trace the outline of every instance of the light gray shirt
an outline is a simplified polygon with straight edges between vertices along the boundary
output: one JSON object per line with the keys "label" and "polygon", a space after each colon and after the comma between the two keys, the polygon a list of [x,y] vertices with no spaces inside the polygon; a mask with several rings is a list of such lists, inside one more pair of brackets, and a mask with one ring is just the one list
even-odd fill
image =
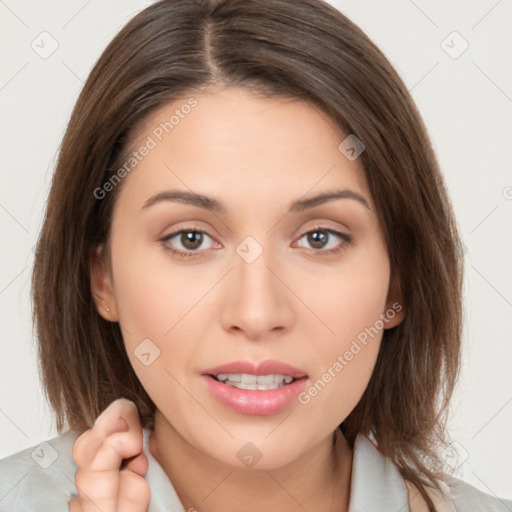
{"label": "light gray shirt", "polygon": [[[73,429],[54,438],[0,460],[0,512],[68,512],[70,498],[77,494],[74,477],[77,468],[72,455],[73,444],[80,433]],[[397,468],[390,459],[383,456],[366,436],[359,434],[354,444],[349,512],[410,512],[406,485]],[[185,512],[169,478],[149,451],[149,431],[144,429],[144,451],[149,461],[149,468],[145,478],[151,488],[151,499],[148,512]],[[512,512],[512,500],[501,499],[478,490],[464,481],[454,477],[447,482],[457,512]]]}

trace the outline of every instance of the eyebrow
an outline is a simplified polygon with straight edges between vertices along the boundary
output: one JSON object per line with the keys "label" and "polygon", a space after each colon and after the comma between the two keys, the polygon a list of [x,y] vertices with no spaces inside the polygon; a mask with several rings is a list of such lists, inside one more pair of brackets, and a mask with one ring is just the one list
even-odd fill
{"label": "eyebrow", "polygon": [[[227,209],[220,201],[202,194],[178,190],[167,190],[156,194],[145,201],[142,209],[148,208],[153,205],[164,201],[174,201],[198,207],[212,212],[226,214]],[[348,189],[341,189],[320,193],[307,199],[300,199],[291,203],[288,212],[298,212],[315,207],[330,201],[338,199],[352,199],[364,205],[367,209],[371,210],[367,200],[363,196],[356,192]]]}

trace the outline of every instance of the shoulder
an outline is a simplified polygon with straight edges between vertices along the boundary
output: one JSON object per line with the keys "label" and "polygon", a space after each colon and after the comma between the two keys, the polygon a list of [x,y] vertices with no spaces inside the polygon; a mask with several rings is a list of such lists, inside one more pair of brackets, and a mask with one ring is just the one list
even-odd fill
{"label": "shoulder", "polygon": [[451,476],[447,476],[444,480],[449,489],[455,508],[456,512],[512,512],[512,500],[502,498],[489,494],[478,489],[467,482],[458,478]]}
{"label": "shoulder", "polygon": [[68,504],[71,495],[76,495],[76,489],[74,479],[76,468],[72,455],[73,444],[80,433],[72,429],[53,438],[18,452],[0,460],[0,512],[50,510],[57,512],[70,510]]}
{"label": "shoulder", "polygon": [[[436,512],[512,512],[512,500],[501,498],[495,495],[491,495],[478,489],[465,481],[447,474],[444,474],[442,479],[437,480],[440,490],[429,487],[424,488],[431,499],[435,507]],[[426,502],[420,494],[413,483],[404,479],[404,482],[407,488],[409,507],[410,512],[428,512],[429,510]]]}
{"label": "shoulder", "polygon": [[[429,512],[426,501],[422,498],[417,487],[410,481],[404,478],[399,469],[389,458],[381,453],[373,440],[363,434],[358,434],[354,448],[351,493],[353,504],[351,511],[368,510],[378,509],[391,511],[402,510],[408,510],[412,512]],[[425,487],[438,512],[512,512],[512,500],[484,492],[465,481],[447,473],[443,473],[437,481],[441,490]],[[370,491],[368,485],[369,480],[374,490]],[[404,502],[408,502],[408,507],[404,506]]]}

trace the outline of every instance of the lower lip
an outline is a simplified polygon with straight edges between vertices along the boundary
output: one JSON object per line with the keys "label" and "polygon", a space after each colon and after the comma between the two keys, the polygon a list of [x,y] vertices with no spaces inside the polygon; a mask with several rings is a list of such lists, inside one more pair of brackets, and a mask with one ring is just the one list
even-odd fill
{"label": "lower lip", "polygon": [[232,410],[240,414],[253,415],[259,415],[263,416],[276,414],[286,408],[297,396],[304,389],[307,377],[296,380],[289,384],[275,389],[267,390],[245,390],[224,384],[220,382],[208,375],[203,375],[202,378],[205,379],[208,388],[218,401]]}

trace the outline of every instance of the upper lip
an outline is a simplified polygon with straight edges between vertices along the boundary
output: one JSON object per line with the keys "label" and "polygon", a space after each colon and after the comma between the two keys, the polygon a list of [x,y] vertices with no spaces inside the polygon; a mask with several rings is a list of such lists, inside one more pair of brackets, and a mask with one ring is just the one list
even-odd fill
{"label": "upper lip", "polygon": [[202,374],[216,376],[220,374],[241,374],[264,375],[277,374],[286,376],[290,376],[297,379],[307,376],[307,373],[286,363],[274,360],[267,360],[257,363],[250,361],[245,361],[241,360],[228,363],[205,370]]}

